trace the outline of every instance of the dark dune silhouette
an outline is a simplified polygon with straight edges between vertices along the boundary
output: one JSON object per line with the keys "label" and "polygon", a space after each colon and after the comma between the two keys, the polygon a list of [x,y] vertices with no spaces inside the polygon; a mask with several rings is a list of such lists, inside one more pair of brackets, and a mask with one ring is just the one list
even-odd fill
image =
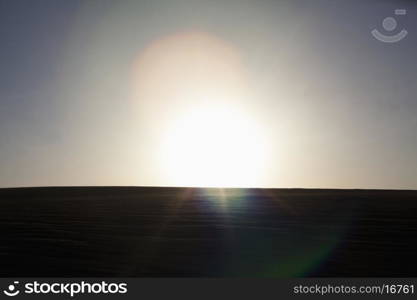
{"label": "dark dune silhouette", "polygon": [[12,188],[0,189],[0,273],[2,277],[29,276],[102,277],[106,276],[181,277],[299,277],[305,276],[354,277],[417,277],[417,251],[417,191],[348,190],[262,189],[218,189],[131,187],[51,187],[47,188]]}

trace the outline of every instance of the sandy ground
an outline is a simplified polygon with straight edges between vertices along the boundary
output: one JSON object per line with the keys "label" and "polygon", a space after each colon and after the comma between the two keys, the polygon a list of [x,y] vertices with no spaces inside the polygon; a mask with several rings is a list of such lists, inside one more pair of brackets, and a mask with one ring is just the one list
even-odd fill
{"label": "sandy ground", "polygon": [[102,277],[106,276],[175,277],[300,277],[308,276],[353,277],[417,277],[417,191],[316,190],[290,189],[207,189],[111,187],[56,187],[52,188],[32,188],[0,189],[0,275],[4,277],[43,276]]}

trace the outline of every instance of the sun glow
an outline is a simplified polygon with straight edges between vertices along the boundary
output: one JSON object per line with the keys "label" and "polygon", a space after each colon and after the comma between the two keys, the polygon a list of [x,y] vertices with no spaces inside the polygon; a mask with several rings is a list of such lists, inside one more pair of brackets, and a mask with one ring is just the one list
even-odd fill
{"label": "sun glow", "polygon": [[153,169],[155,180],[169,186],[232,187],[264,187],[267,155],[266,131],[256,117],[250,80],[246,73],[242,58],[236,48],[215,36],[206,33],[191,31],[164,37],[153,42],[140,54],[134,66],[133,75],[134,99],[138,106],[138,118],[147,129],[152,141],[152,158],[157,168]]}
{"label": "sun glow", "polygon": [[250,116],[235,108],[218,105],[216,106],[204,106],[192,109],[186,112],[174,122],[167,131],[160,148],[159,159],[162,172],[168,176],[168,180],[176,185],[185,186],[226,187],[251,187],[261,184],[265,168],[267,153],[266,140],[261,130]]}

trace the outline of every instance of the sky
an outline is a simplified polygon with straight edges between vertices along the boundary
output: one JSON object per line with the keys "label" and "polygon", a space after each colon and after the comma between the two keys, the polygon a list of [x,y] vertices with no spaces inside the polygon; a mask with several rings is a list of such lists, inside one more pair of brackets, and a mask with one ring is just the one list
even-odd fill
{"label": "sky", "polygon": [[[375,0],[359,1],[326,0],[259,1],[241,0],[91,1],[42,0],[36,1],[0,0],[0,187],[45,186],[230,186],[286,188],[334,188],[417,189],[417,17],[417,3],[413,1]],[[385,43],[376,39],[370,32],[375,29],[386,35],[395,35],[405,28],[409,34],[398,43]],[[381,25],[386,17],[394,17],[399,24],[390,32]],[[395,15],[395,9],[406,9],[406,15]]]}

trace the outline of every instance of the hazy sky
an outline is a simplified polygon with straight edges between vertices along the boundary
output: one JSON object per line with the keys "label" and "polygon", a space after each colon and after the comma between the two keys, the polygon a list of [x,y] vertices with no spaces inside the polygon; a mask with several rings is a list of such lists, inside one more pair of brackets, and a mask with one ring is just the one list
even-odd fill
{"label": "hazy sky", "polygon": [[[206,153],[190,158],[190,145],[210,142],[203,149],[210,148],[213,141],[205,137],[206,129],[199,129],[203,118],[195,117],[195,131],[185,131],[196,137],[184,144],[189,136],[176,134],[175,127],[184,112],[200,107],[204,112],[225,105],[244,112],[213,121],[213,130],[229,132],[219,143],[228,144],[232,159],[240,173],[256,173],[244,185],[264,187],[370,188],[417,189],[417,5],[415,1],[361,0],[302,0],[280,1],[219,0],[77,1],[58,0],[44,1],[0,0],[0,187],[23,186],[81,185],[193,185],[199,181],[188,183],[186,174],[198,172],[205,167],[226,177],[234,175],[205,159]],[[391,44],[378,41],[370,33],[375,28],[387,35],[393,35],[405,28],[409,34],[403,41]],[[398,26],[391,34],[382,28],[382,20],[391,16],[397,18]],[[394,9],[408,9],[405,16],[395,16]],[[162,142],[168,136],[175,141],[168,145]],[[214,153],[222,145],[215,145],[209,152]],[[262,168],[248,168],[252,164],[262,164]],[[187,128],[194,128],[193,123],[184,123]],[[235,128],[245,128],[246,135]],[[237,127],[228,127],[228,120]]]}

